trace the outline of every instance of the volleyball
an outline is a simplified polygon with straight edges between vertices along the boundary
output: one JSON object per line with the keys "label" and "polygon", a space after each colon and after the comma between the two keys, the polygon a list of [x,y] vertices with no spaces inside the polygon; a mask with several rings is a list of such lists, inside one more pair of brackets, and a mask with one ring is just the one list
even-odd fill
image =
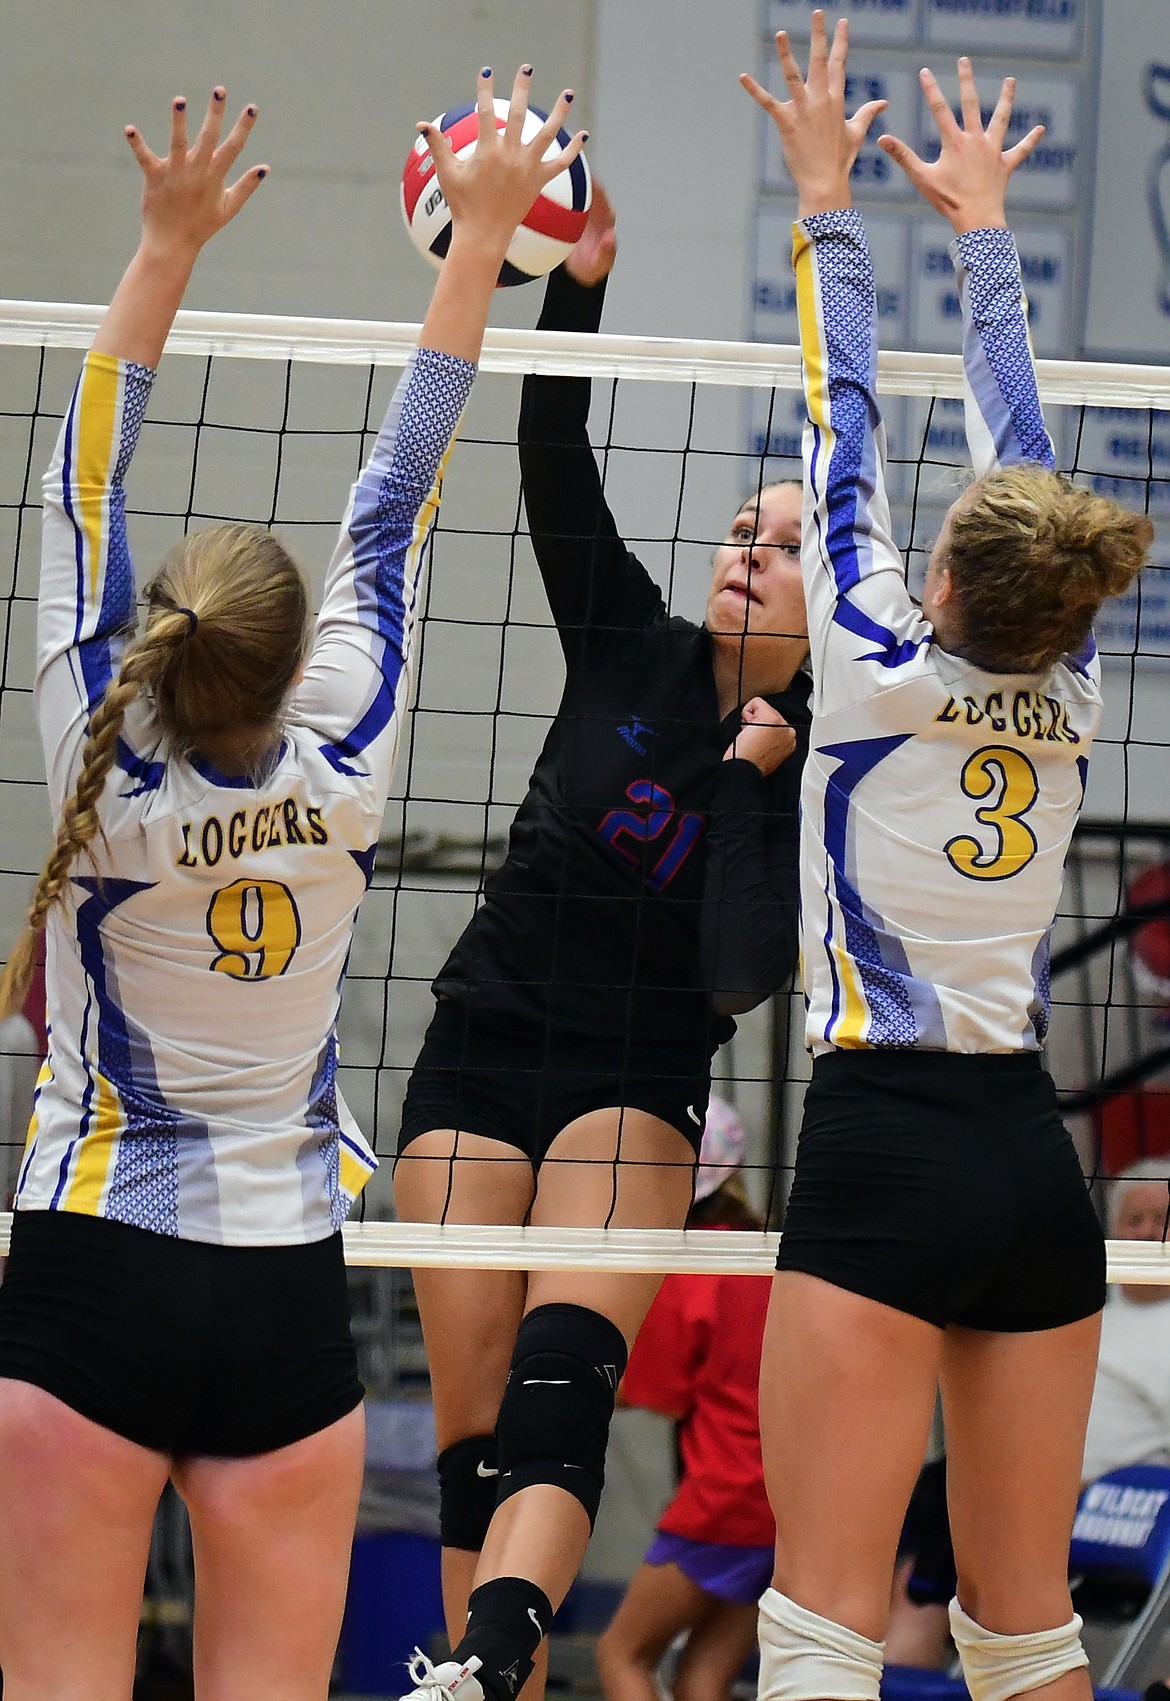
{"label": "volleyball", "polygon": [[[584,231],[592,194],[591,176],[585,158],[581,155],[545,186],[515,232],[497,281],[499,288],[521,284],[547,274],[563,261]],[[449,248],[452,224],[449,209],[435,176],[433,162],[425,137],[419,136],[408,153],[401,180],[401,209],[411,240],[422,255],[438,268]],[[457,157],[465,158],[476,149],[479,123],[476,105],[468,103],[445,112],[433,121],[447,136]],[[548,114],[530,106],[523,122],[522,141],[530,141],[545,122]],[[570,144],[570,134],[562,128],[543,157],[553,159]],[[510,109],[507,100],[494,100],[497,128],[504,129]]]}

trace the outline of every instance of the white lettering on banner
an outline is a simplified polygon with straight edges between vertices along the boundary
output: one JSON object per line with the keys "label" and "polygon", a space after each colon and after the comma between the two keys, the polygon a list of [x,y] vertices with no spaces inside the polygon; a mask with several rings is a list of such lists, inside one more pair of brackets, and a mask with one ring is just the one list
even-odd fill
{"label": "white lettering on banner", "polygon": [[924,0],[924,30],[927,41],[966,50],[984,47],[1000,53],[1034,48],[1044,50],[1051,57],[1070,57],[1079,51],[1083,34],[1084,0]]}
{"label": "white lettering on banner", "polygon": [[[918,0],[852,0],[849,8],[851,41],[859,45],[872,42],[910,42],[917,38]],[[777,29],[784,28],[798,38],[807,38],[811,13],[821,0],[769,0],[769,33],[774,34]]]}
{"label": "white lettering on banner", "polygon": [[1169,1491],[1098,1482],[1087,1489],[1073,1528],[1073,1539],[1103,1543],[1132,1550],[1142,1547],[1152,1532],[1158,1516],[1170,1495]]}

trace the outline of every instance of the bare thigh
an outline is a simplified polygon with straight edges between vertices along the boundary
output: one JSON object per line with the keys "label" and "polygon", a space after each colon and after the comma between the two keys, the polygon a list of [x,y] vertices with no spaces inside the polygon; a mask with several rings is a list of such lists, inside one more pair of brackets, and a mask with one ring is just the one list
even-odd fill
{"label": "bare thigh", "polygon": [[953,1328],[946,1332],[941,1377],[948,1450],[947,1490],[960,1597],[964,1610],[989,1630],[1017,1634],[1067,1623],[1072,1611],[1067,1582],[1068,1550],[1079,1487],[1085,1433],[1094,1380],[1100,1327],[1100,1314],[1061,1328],[1017,1335]]}
{"label": "bare thigh", "polygon": [[[450,1269],[417,1269],[413,1275],[431,1375],[437,1443],[440,1450],[463,1438],[493,1432],[508,1372],[516,1332],[524,1307],[526,1284],[524,1273]],[[536,1189],[532,1167],[525,1154],[496,1140],[451,1130],[434,1130],[414,1140],[397,1162],[394,1178],[396,1207],[402,1221],[520,1226],[526,1219]]]}
{"label": "bare thigh", "polygon": [[168,1476],[169,1462],[163,1454],[148,1450],[87,1419],[45,1391],[23,1382],[0,1378],[0,1664],[9,1701],[126,1701],[133,1683],[138,1623],[154,1512]]}
{"label": "bare thigh", "polygon": [[364,1411],[360,1406],[338,1422],[290,1446],[244,1459],[193,1458],[176,1463],[173,1476],[190,1514],[197,1580],[194,1635],[196,1688],[200,1701],[324,1701],[339,1637],[364,1460]]}
{"label": "bare thigh", "polygon": [[768,1496],[777,1520],[776,1588],[802,1606],[878,1641],[884,1637],[898,1536],[925,1449],[933,1413],[943,1334],[926,1322],[802,1272],[782,1271],[774,1278],[761,1367],[760,1415]]}
{"label": "bare thigh", "polygon": [[[615,1108],[595,1111],[570,1123],[554,1140],[540,1169],[531,1221],[535,1227],[677,1228],[683,1225],[692,1198],[695,1157],[691,1145],[677,1129],[644,1111]],[[662,1279],[657,1275],[546,1271],[533,1273],[529,1279],[526,1311],[547,1303],[573,1303],[597,1311],[614,1323],[631,1346]]]}

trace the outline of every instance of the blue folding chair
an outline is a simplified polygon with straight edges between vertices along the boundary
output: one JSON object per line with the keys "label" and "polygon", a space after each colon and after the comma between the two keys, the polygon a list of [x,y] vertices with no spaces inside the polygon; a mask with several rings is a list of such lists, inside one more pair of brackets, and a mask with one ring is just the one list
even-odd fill
{"label": "blue folding chair", "polygon": [[1140,1464],[1109,1472],[1082,1491],[1074,1524],[1070,1556],[1070,1575],[1091,1585],[1103,1581],[1117,1595],[1140,1603],[1102,1676],[1100,1689],[1134,1689],[1170,1622],[1170,1467]]}

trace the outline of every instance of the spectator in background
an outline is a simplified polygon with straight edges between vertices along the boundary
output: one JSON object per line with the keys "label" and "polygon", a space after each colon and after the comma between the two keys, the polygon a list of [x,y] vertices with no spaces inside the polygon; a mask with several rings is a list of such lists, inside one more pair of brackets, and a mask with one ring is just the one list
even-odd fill
{"label": "spectator in background", "polygon": [[[1081,1482],[1088,1483],[1121,1466],[1139,1463],[1170,1464],[1170,1288],[1160,1285],[1112,1285],[1103,1313],[1100,1351],[1084,1451]],[[914,1491],[904,1533],[904,1552],[895,1581],[895,1598],[885,1652],[889,1663],[929,1667],[945,1667],[952,1657],[946,1609],[956,1584],[945,1500],[945,1458],[925,1466]],[[1168,1237],[1170,1157],[1139,1159],[1111,1182],[1107,1202],[1107,1232],[1112,1239],[1160,1241]],[[1170,1701],[1170,1686],[1158,1682],[1146,1691],[1147,1701]]]}
{"label": "spectator in background", "polygon": [[[677,1421],[681,1474],[679,1490],[659,1520],[656,1534],[596,1652],[607,1701],[659,1701],[655,1670],[676,1636],[688,1636],[672,1681],[675,1701],[723,1701],[756,1642],[756,1601],[770,1580],[775,1529],[765,1494],[758,1422],[757,1383],[770,1280],[767,1276],[667,1275],[632,1350],[620,1397],[623,1403],[652,1410]],[[714,1097],[707,1112],[689,1228],[760,1230],[764,1225],[750,1206],[743,1184],[744,1128],[733,1108]]]}

